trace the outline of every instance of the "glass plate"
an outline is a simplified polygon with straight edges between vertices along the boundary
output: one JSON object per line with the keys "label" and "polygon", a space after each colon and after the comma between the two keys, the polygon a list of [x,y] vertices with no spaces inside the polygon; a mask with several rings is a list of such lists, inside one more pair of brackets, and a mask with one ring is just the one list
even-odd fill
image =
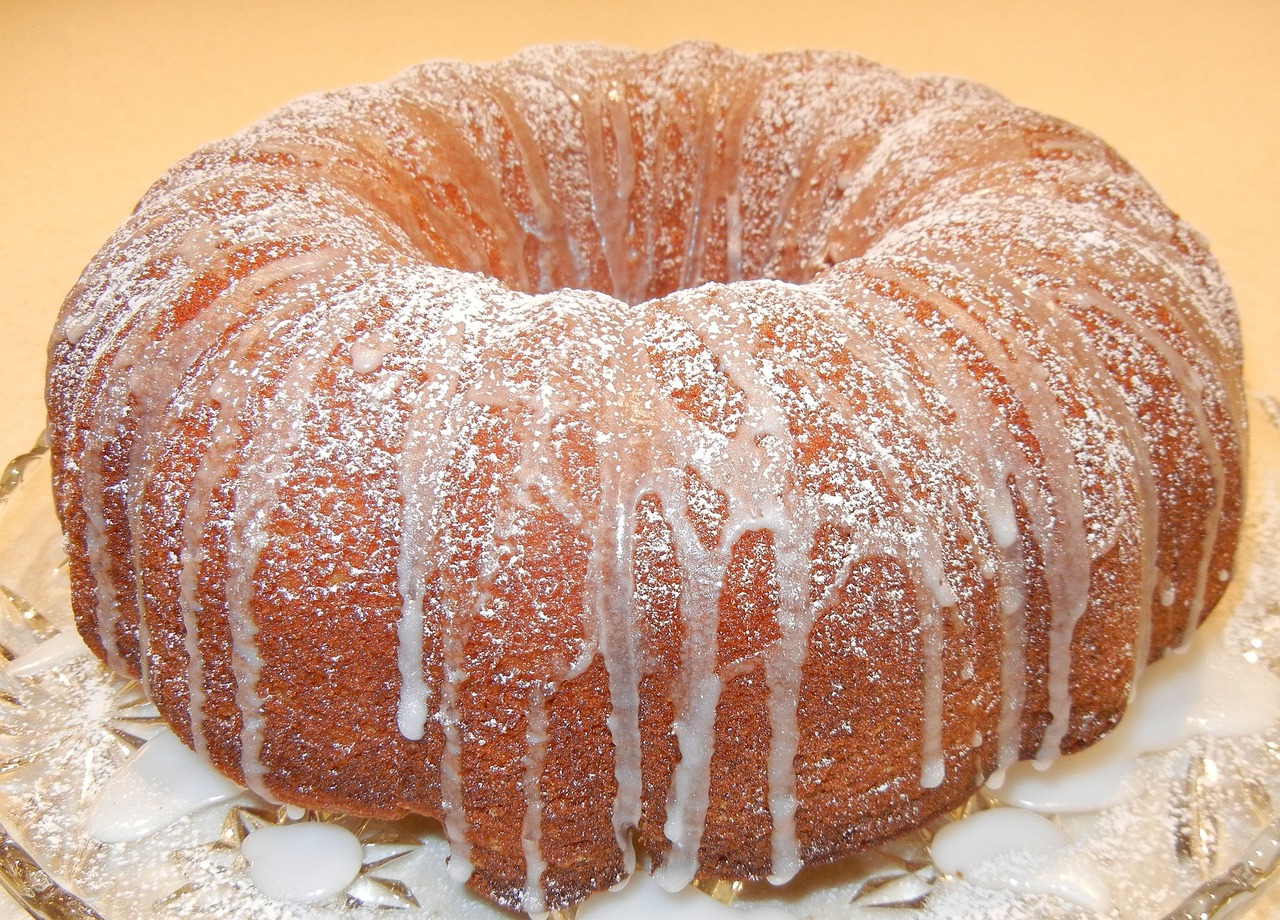
{"label": "glass plate", "polygon": [[[32,916],[54,920],[138,918],[403,918],[407,920],[494,920],[512,916],[483,902],[446,876],[447,845],[433,823],[420,818],[388,823],[274,806],[246,792],[221,804],[207,806],[136,842],[102,845],[84,832],[85,811],[104,782],[162,724],[136,684],[111,674],[86,652],[72,628],[65,561],[50,495],[47,449],[41,444],[12,462],[0,477],[0,654],[8,661],[23,655],[23,668],[0,667],[0,883]],[[1280,912],[1280,885],[1267,886],[1280,867],[1280,725],[1244,739],[1196,738],[1169,752],[1142,756],[1137,796],[1106,812],[1055,818],[1104,874],[1115,902],[1111,920],[1190,920],[1273,916]],[[884,847],[827,868],[808,870],[785,888],[725,883],[703,887],[709,896],[741,908],[767,904],[813,920],[935,920],[982,917],[1057,920],[1096,917],[1056,897],[983,889],[935,871],[927,852],[937,822]],[[1261,395],[1250,401],[1253,420],[1249,514],[1236,576],[1220,614],[1225,644],[1280,670],[1280,403]],[[317,820],[342,824],[363,843],[364,864],[347,890],[315,905],[268,899],[253,886],[239,842],[257,826]],[[981,792],[956,815],[987,806]]]}

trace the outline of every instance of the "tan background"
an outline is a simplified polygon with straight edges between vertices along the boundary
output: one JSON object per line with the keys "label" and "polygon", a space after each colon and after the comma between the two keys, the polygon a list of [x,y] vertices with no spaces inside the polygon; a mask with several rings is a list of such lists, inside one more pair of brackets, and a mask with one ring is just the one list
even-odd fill
{"label": "tan background", "polygon": [[83,265],[167,165],[205,141],[233,132],[302,92],[382,79],[418,60],[441,56],[486,61],[538,42],[587,39],[653,49],[684,38],[707,38],[752,51],[805,46],[852,49],[910,72],[945,71],[987,82],[1016,101],[1072,120],[1104,136],[1139,167],[1174,207],[1207,235],[1237,289],[1248,346],[1249,376],[1254,387],[1280,395],[1280,363],[1274,356],[1280,320],[1280,0],[1205,2],[881,2],[632,0],[584,2],[215,3],[133,2],[100,3],[0,0],[0,462],[29,446],[44,424],[41,397],[45,341],[61,299]]}

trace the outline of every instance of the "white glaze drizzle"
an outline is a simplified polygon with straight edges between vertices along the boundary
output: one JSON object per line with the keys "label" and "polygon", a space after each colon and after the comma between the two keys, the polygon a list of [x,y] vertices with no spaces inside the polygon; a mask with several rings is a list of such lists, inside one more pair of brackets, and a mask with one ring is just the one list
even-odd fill
{"label": "white glaze drizzle", "polygon": [[[397,629],[399,642],[398,665],[401,680],[398,718],[399,730],[407,739],[422,739],[431,710],[432,696],[424,671],[423,640],[423,605],[434,537],[435,518],[446,488],[444,476],[454,446],[466,437],[468,421],[455,410],[462,400],[461,377],[470,373],[477,353],[475,327],[482,321],[499,322],[485,299],[460,296],[441,311],[427,362],[441,373],[420,390],[410,417],[399,461],[402,512],[397,569],[402,606]],[[457,708],[459,686],[463,676],[463,629],[460,625],[470,612],[447,603],[443,611],[442,660],[444,678],[435,714],[441,726],[445,743],[441,765],[441,789],[444,825],[451,844],[450,875],[465,882],[472,870],[462,791],[461,735]],[[448,567],[440,575],[449,584]]]}
{"label": "white glaze drizzle", "polygon": [[546,867],[541,848],[542,824],[542,803],[539,785],[548,743],[546,706],[542,687],[535,686],[530,694],[526,737],[527,753],[525,757],[525,769],[522,781],[526,804],[521,836],[526,869],[526,882],[520,908],[532,916],[546,911],[542,877]]}

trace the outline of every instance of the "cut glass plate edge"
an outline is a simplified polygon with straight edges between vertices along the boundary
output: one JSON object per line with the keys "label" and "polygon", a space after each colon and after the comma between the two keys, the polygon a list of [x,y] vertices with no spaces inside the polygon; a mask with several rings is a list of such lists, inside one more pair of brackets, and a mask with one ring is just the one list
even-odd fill
{"label": "cut glass plate edge", "polygon": [[[1195,889],[1176,907],[1159,920],[1222,920],[1250,903],[1280,875],[1280,815],[1276,815],[1258,834],[1239,860]],[[91,905],[72,892],[42,867],[37,858],[28,852],[0,818],[0,886],[16,904],[38,920],[106,920]],[[0,474],[0,514],[4,511],[15,491],[28,479],[32,468],[48,460],[47,437],[42,433],[33,448],[10,461]],[[1268,395],[1254,394],[1251,403],[1255,431],[1270,426],[1272,438],[1280,431],[1280,402]]]}

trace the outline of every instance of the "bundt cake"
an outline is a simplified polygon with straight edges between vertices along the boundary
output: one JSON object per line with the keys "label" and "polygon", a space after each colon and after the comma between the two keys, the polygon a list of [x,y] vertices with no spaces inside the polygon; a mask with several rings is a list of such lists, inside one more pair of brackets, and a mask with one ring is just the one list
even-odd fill
{"label": "bundt cake", "polygon": [[1234,301],[1203,241],[1101,140],[961,79],[905,76],[844,52],[744,54],[686,43],[651,55],[595,46],[542,47],[492,65],[428,62],[389,81],[305,98],[178,163],[150,190],[70,292],[52,339],[47,395],[58,507],[69,551],[75,614],[87,641],[114,669],[138,676],[175,732],[224,772],[274,800],[360,814],[437,816],[452,844],[451,870],[496,903],[534,912],[572,903],[633,871],[633,834],[671,888],[701,877],[775,879],[882,841],[954,807],[1000,765],[1084,747],[1117,722],[1138,668],[1185,640],[1224,591],[1240,521],[1245,417]]}

